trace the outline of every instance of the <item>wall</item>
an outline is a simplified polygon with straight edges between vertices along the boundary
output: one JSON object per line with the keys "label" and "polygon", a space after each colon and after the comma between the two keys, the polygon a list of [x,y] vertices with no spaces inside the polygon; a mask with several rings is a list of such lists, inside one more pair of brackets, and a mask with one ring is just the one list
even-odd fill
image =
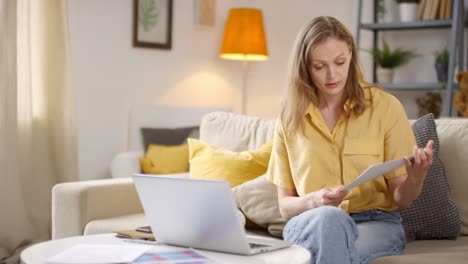
{"label": "wall", "polygon": [[[69,18],[71,37],[73,76],[77,99],[80,179],[85,180],[109,177],[109,164],[113,157],[122,150],[128,110],[131,105],[216,106],[226,107],[240,111],[240,91],[242,76],[242,64],[238,61],[223,60],[218,57],[225,21],[230,7],[255,7],[263,10],[270,57],[268,61],[249,63],[247,114],[272,118],[278,114],[284,81],[285,66],[296,34],[300,26],[315,16],[328,15],[338,17],[354,34],[357,26],[357,0],[298,0],[292,1],[272,0],[268,1],[252,0],[236,1],[216,0],[216,18],[214,27],[201,27],[194,24],[194,0],[175,0],[173,16],[173,45],[171,51],[132,47],[132,0],[69,0]],[[411,32],[391,33],[392,42],[418,48],[418,52],[423,55],[396,73],[396,81],[435,81],[432,65],[432,51],[441,45],[448,35],[447,30],[437,30],[432,32]],[[414,94],[403,92],[396,95],[403,99],[410,117],[415,117]],[[361,52],[362,63],[366,78],[370,80],[370,59],[367,53]],[[371,34],[364,34],[361,43],[370,43]],[[366,18],[371,19],[370,6],[364,12]]]}

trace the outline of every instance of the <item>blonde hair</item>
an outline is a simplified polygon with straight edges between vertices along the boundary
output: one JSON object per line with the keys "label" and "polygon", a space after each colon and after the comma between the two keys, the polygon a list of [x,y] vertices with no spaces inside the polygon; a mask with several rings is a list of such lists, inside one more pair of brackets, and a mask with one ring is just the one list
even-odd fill
{"label": "blonde hair", "polygon": [[303,119],[307,111],[310,104],[318,105],[317,89],[313,82],[309,71],[310,65],[310,55],[311,51],[316,45],[324,42],[329,38],[333,38],[345,42],[349,47],[351,54],[351,58],[348,76],[345,86],[344,93],[345,99],[350,100],[350,104],[344,111],[347,119],[353,114],[357,116],[363,113],[366,106],[364,98],[364,92],[360,85],[362,79],[362,75],[358,60],[357,52],[352,35],[346,27],[336,19],[332,17],[321,16],[314,19],[300,30],[298,34],[289,60],[287,86],[280,117],[282,121],[286,131],[295,131],[299,130],[304,133]]}

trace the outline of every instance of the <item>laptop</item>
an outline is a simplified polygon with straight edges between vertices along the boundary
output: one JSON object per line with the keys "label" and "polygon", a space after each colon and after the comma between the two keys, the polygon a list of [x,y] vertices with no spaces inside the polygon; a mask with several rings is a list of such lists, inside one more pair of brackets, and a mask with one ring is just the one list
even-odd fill
{"label": "laptop", "polygon": [[237,215],[237,210],[231,189],[227,181],[178,178],[137,174],[133,174],[132,177],[146,216],[149,221],[152,230],[158,243],[229,253],[245,255],[251,255],[289,247],[291,243],[279,239],[247,236],[241,221]]}

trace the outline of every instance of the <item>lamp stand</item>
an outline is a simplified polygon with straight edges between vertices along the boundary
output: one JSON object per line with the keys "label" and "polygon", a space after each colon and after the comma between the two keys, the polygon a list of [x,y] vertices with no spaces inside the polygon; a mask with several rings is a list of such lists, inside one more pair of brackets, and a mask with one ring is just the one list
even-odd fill
{"label": "lamp stand", "polygon": [[242,82],[241,101],[241,113],[245,115],[246,113],[247,90],[247,86],[248,68],[248,61],[247,59],[243,59],[242,68]]}

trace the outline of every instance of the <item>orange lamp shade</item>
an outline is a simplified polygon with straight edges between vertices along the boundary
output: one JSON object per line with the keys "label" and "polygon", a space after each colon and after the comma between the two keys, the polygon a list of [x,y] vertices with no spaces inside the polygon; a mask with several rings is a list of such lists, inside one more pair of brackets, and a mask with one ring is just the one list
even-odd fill
{"label": "orange lamp shade", "polygon": [[220,54],[220,57],[225,59],[240,60],[264,60],[268,59],[268,54],[261,10],[249,8],[234,8],[230,10],[228,19],[225,28],[222,46]]}

